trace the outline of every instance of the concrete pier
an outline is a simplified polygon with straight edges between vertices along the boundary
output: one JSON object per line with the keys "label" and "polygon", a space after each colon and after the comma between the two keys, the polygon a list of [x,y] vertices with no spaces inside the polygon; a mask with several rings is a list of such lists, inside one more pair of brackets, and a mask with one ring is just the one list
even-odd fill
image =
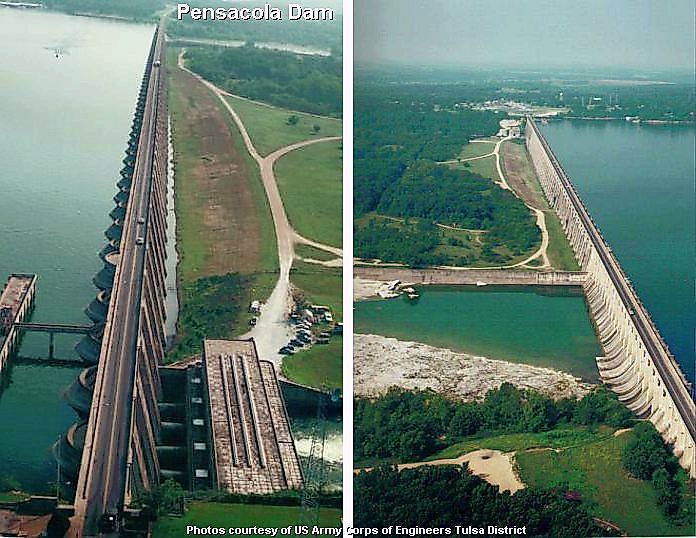
{"label": "concrete pier", "polygon": [[620,400],[639,416],[652,422],[692,478],[696,478],[696,451],[694,439],[696,434],[696,407],[691,396],[691,387],[612,251],[605,241],[564,170],[532,118],[528,116],[526,132],[527,150],[550,206],[556,211],[582,270],[588,274],[583,285],[595,328],[605,355],[597,358],[599,371],[605,384],[618,394]]}
{"label": "concrete pier", "polygon": [[422,269],[356,266],[353,270],[354,277],[370,280],[390,281],[399,280],[405,284],[430,285],[474,285],[483,283],[491,285],[558,286],[582,286],[585,282],[588,275],[584,272],[573,272],[551,271],[544,272],[524,270],[466,269],[468,270],[430,268]]}
{"label": "concrete pier", "polygon": [[32,274],[11,274],[0,295],[0,377],[4,371],[10,356],[16,348],[20,332],[18,325],[25,321],[33,306],[37,276]]}

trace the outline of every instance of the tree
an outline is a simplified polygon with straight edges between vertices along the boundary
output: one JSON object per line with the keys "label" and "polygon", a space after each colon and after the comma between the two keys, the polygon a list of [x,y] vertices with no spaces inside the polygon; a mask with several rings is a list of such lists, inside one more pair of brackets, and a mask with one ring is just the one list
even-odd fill
{"label": "tree", "polygon": [[162,515],[172,513],[181,513],[183,509],[184,497],[184,490],[180,484],[174,480],[170,478],[149,491],[144,491],[136,501],[136,505],[140,505],[153,521]]}
{"label": "tree", "polygon": [[294,115],[291,115],[287,118],[286,123],[287,125],[294,126],[298,124],[299,120],[298,116]]}
{"label": "tree", "polygon": [[623,463],[626,470],[636,477],[645,480],[651,480],[655,471],[666,466],[669,455],[661,438],[651,423],[647,422],[642,422],[634,428],[635,438],[625,447],[623,455]]}
{"label": "tree", "polygon": [[481,427],[483,423],[483,418],[480,410],[477,404],[465,403],[457,408],[450,422],[448,431],[449,435],[455,437],[471,435],[477,432]]}
{"label": "tree", "polygon": [[314,124],[313,126],[313,130],[315,134],[319,132],[321,128],[321,126],[317,124]]}
{"label": "tree", "polygon": [[494,428],[509,428],[520,423],[522,416],[522,395],[521,391],[509,383],[503,383],[498,390],[492,390],[487,393],[484,399],[483,408],[484,416],[488,425]]}

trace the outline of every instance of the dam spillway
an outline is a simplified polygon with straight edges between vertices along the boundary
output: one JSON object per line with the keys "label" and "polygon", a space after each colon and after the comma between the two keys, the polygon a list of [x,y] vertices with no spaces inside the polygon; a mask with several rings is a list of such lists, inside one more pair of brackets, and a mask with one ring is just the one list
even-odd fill
{"label": "dam spillway", "polygon": [[604,354],[596,360],[603,382],[618,394],[619,399],[641,418],[649,419],[672,449],[676,457],[692,478],[696,478],[695,419],[696,410],[691,393],[691,387],[612,251],[602,236],[564,170],[532,118],[527,117],[526,147],[549,204],[556,212],[581,268],[588,275],[583,285],[589,308]]}

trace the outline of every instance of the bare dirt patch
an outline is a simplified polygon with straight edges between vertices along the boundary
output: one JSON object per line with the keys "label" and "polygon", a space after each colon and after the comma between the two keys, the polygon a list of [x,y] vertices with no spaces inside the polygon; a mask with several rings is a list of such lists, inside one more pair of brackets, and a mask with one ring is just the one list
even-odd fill
{"label": "bare dirt patch", "polygon": [[[460,466],[466,463],[471,473],[478,476],[490,484],[498,487],[500,492],[508,491],[512,494],[525,487],[516,474],[514,468],[514,452],[508,453],[487,449],[480,449],[455,458],[400,464],[396,465],[398,470],[411,469],[424,466],[443,465],[453,465]],[[354,474],[363,471],[371,472],[372,468],[354,469]]]}

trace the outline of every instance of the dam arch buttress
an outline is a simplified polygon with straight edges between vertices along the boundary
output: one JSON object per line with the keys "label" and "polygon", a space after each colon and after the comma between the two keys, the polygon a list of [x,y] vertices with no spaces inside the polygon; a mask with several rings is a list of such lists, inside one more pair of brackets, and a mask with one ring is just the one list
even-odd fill
{"label": "dam arch buttress", "polygon": [[589,310],[604,354],[596,359],[602,381],[616,393],[621,401],[641,418],[650,419],[693,480],[696,476],[695,419],[696,411],[690,385],[610,248],[602,236],[564,170],[532,118],[527,117],[526,147],[548,202],[557,214],[582,271],[588,274],[583,286]]}

